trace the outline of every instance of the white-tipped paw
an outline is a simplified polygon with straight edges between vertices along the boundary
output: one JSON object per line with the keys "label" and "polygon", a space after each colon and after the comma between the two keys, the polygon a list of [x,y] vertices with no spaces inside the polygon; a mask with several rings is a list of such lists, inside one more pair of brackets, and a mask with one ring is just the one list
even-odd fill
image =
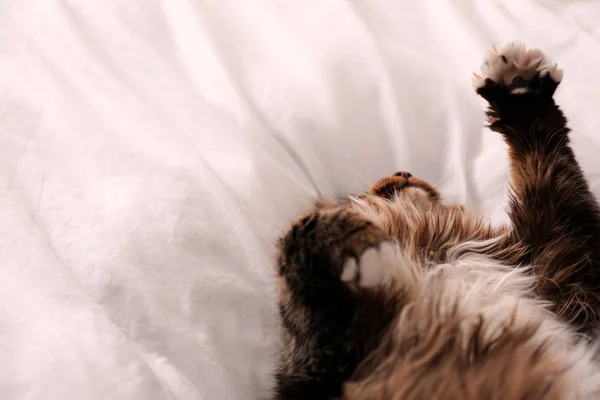
{"label": "white-tipped paw", "polygon": [[354,258],[348,259],[345,263],[340,277],[342,281],[349,283],[353,283],[363,288],[371,288],[379,285],[383,285],[390,282],[394,275],[394,271],[400,267],[401,257],[401,252],[397,243],[390,241],[380,243],[379,247],[372,247],[363,252],[359,257],[358,261]]}
{"label": "white-tipped paw", "polygon": [[[480,74],[474,73],[473,84],[474,88],[478,89],[485,86],[486,79],[489,79],[499,84],[509,86],[516,77],[520,77],[528,81],[536,75],[542,77],[549,75],[552,80],[557,83],[561,81],[563,76],[563,71],[548,57],[541,50],[534,48],[528,49],[522,42],[514,41],[504,42],[498,49],[494,46],[489,50],[484,58]],[[525,85],[512,89],[511,94],[517,94],[527,93],[528,89]]]}

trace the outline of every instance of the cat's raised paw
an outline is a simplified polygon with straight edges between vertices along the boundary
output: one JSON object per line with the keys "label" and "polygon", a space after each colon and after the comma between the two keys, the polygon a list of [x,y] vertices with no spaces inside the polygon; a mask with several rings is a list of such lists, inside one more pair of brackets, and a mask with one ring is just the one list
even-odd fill
{"label": "cat's raised paw", "polygon": [[534,48],[527,48],[522,42],[511,41],[503,43],[498,49],[494,45],[486,54],[479,74],[474,73],[473,85],[477,92],[485,97],[484,92],[495,89],[502,89],[503,94],[518,95],[532,93],[548,92],[551,96],[563,77],[563,71],[548,57],[541,50]]}
{"label": "cat's raised paw", "polygon": [[388,283],[393,279],[395,271],[399,268],[401,261],[401,251],[397,243],[393,241],[385,241],[375,247],[371,247],[366,250],[356,258],[352,257],[345,262],[340,279],[348,284],[355,285],[362,288],[371,288]]}

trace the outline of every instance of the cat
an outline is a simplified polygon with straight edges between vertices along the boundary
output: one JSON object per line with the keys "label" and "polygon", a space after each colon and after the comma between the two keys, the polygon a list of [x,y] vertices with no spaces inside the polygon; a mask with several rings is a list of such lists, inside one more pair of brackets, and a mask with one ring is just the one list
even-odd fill
{"label": "cat", "polygon": [[487,52],[479,75],[473,74],[475,91],[489,103],[487,114],[490,129],[502,135],[508,146],[511,170],[510,225],[496,227],[456,206],[442,204],[436,188],[404,171],[378,181],[367,193],[336,204],[320,200],[312,211],[298,218],[279,240],[277,262],[278,300],[282,338],[274,398],[283,400],[306,399],[581,399],[600,398],[600,372],[595,343],[600,303],[600,209],[570,147],[566,117],[552,99],[564,72],[539,50],[526,48],[521,42],[508,42]]}

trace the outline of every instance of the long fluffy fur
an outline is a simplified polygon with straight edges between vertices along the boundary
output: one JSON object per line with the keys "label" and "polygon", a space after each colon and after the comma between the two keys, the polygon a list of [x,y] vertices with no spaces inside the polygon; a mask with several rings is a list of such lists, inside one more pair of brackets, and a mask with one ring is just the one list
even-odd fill
{"label": "long fluffy fur", "polygon": [[490,129],[502,134],[509,146],[512,197],[509,213],[512,224],[496,228],[484,219],[473,217],[460,207],[441,204],[439,193],[427,183],[403,172],[377,182],[366,194],[351,198],[340,205],[321,202],[313,211],[299,218],[281,238],[278,262],[280,312],[283,342],[277,377],[276,399],[589,399],[600,398],[600,365],[596,357],[595,332],[600,301],[600,210],[569,147],[567,121],[551,98],[563,75],[539,50],[528,50],[519,43],[509,43],[487,54],[481,76],[475,75],[476,92],[489,102]]}

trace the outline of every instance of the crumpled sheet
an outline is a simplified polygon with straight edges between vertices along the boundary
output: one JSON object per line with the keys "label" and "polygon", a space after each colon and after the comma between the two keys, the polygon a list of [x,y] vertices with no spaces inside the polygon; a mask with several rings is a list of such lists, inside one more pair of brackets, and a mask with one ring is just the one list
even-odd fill
{"label": "crumpled sheet", "polygon": [[492,44],[516,38],[543,49],[566,70],[557,98],[572,122],[574,147],[596,194],[600,194],[600,24],[600,3],[589,1],[470,0],[377,1],[311,0],[127,0],[84,1],[80,0],[0,0],[0,355],[0,391],[2,399],[254,399],[267,396],[271,387],[277,336],[273,260],[275,240],[288,223],[320,196],[334,198],[365,189],[377,179],[403,169],[438,186],[448,202],[463,203],[497,222],[505,220],[507,166],[504,142],[484,127],[483,105],[470,88],[471,72],[478,70],[483,52]]}

